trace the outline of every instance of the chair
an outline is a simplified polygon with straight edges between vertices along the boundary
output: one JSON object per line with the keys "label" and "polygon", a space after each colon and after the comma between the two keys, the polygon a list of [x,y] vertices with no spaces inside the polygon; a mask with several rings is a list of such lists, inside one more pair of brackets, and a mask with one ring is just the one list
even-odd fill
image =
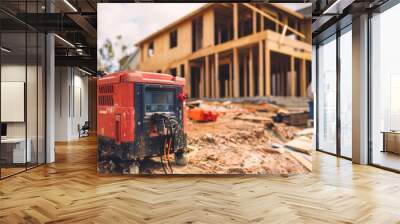
{"label": "chair", "polygon": [[90,125],[89,121],[85,121],[84,125],[81,128],[79,124],[78,126],[79,134],[79,138],[84,137],[88,137],[89,135]]}

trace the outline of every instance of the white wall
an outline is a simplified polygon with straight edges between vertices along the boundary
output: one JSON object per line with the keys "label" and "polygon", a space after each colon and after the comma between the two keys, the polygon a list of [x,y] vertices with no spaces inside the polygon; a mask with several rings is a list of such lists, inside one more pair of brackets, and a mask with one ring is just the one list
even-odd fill
{"label": "white wall", "polygon": [[[24,65],[12,64],[5,64],[1,66],[1,81],[12,81],[25,82],[26,68],[24,63]],[[10,122],[8,123],[7,124],[7,137],[25,137],[25,122]],[[27,70],[29,74],[35,68],[31,66],[28,66]],[[35,94],[31,93],[31,95],[28,91],[27,96],[31,96],[35,95],[36,97],[36,91],[35,89]],[[1,108],[1,110],[7,110],[7,108]],[[32,120],[29,118],[28,116],[28,120]]]}
{"label": "white wall", "polygon": [[84,73],[80,72],[78,69],[70,67],[56,67],[56,80],[55,87],[56,85],[55,98],[55,141],[70,141],[79,137],[78,128],[78,124],[83,125],[88,119],[88,78],[84,76]]}
{"label": "white wall", "polygon": [[[7,138],[25,138],[25,134],[30,141],[32,154],[32,162],[36,162],[37,157],[39,159],[38,163],[44,163],[45,138],[44,133],[45,135],[44,124],[45,126],[44,109],[44,75],[42,71],[42,67],[38,67],[30,65],[20,64],[15,63],[13,64],[2,64],[1,69],[1,81],[16,82],[22,82],[26,83],[26,107],[22,108],[24,114],[26,109],[27,120],[22,122],[7,122]],[[10,108],[1,108],[1,110],[10,110]],[[25,79],[27,75],[27,83]]]}
{"label": "white wall", "polygon": [[68,139],[69,127],[68,123],[69,111],[69,100],[70,100],[68,95],[69,91],[70,79],[70,69],[66,67],[56,67],[55,70],[55,141],[67,141]]}

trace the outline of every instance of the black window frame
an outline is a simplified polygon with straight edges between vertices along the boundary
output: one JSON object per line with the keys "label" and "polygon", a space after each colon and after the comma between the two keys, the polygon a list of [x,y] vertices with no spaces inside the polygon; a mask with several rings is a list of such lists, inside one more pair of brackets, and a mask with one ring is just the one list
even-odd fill
{"label": "black window frame", "polygon": [[[352,31],[348,29],[352,27],[352,23],[349,16],[343,18],[338,22],[342,22],[343,27],[337,27],[336,24],[331,25],[334,26],[336,31],[332,32],[332,30],[327,29],[330,34],[323,37],[323,39],[319,39],[316,44],[316,63],[316,70],[316,105],[314,109],[316,116],[315,126],[316,128],[316,150],[321,152],[351,161],[352,158],[342,155],[341,148],[341,130],[340,105],[341,101],[340,96],[340,78],[341,74],[340,61],[340,37],[344,34]],[[319,147],[319,121],[318,110],[319,106],[318,104],[319,100],[319,96],[318,92],[320,91],[319,84],[319,58],[318,54],[319,50],[319,45],[322,43],[326,43],[332,41],[336,41],[336,62],[335,60],[336,68],[336,129],[336,152],[332,153],[324,150]]]}
{"label": "black window frame", "polygon": [[171,33],[170,31],[169,38],[169,48],[172,49],[178,47],[178,30],[177,29],[173,30]]}
{"label": "black window frame", "polygon": [[155,47],[154,41],[150,41],[152,42],[149,42],[147,49],[147,54],[148,58],[150,58],[154,56],[155,54],[155,49],[154,45]]}

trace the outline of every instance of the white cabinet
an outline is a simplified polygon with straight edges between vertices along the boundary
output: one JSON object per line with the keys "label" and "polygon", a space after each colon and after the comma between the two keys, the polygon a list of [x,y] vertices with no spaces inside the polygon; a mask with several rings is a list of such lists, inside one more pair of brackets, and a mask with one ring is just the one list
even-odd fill
{"label": "white cabinet", "polygon": [[[26,142],[24,138],[6,138],[8,139],[3,139],[1,140],[2,148],[4,147],[11,151],[12,151],[12,163],[17,164],[21,163],[30,162],[32,161],[32,156],[31,149],[32,143],[31,139],[28,138]],[[26,152],[25,149],[25,144],[27,143]]]}

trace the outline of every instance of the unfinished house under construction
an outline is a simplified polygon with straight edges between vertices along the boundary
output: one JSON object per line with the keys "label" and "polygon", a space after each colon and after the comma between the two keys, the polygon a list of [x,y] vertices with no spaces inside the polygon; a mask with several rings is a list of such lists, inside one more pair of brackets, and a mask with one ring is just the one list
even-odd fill
{"label": "unfinished house under construction", "polygon": [[241,97],[264,96],[305,96],[307,87],[311,80],[311,19],[290,9],[277,4],[235,3],[210,3],[154,33],[137,43],[141,51],[139,69],[145,71],[160,72],[185,77],[187,82],[187,92],[189,97],[196,98]]}

